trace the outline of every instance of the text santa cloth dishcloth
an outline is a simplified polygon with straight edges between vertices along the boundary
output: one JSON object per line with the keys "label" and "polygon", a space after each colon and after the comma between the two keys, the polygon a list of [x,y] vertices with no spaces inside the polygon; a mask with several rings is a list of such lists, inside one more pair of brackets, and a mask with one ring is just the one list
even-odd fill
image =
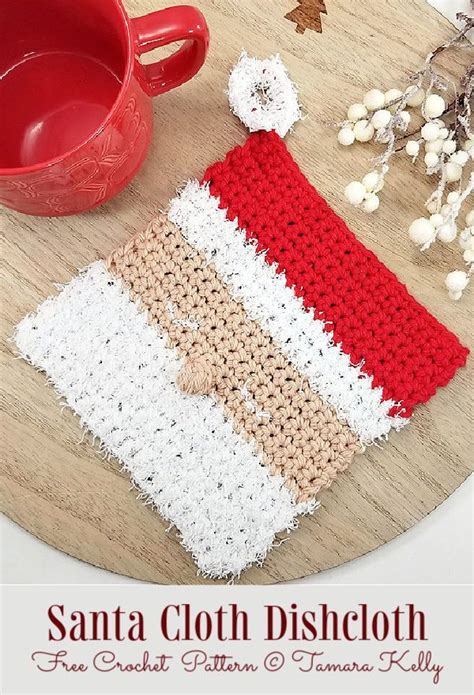
{"label": "text santa cloth dishcloth", "polygon": [[264,558],[278,533],[295,527],[298,515],[315,510],[317,494],[348,466],[356,451],[406,424],[418,404],[424,403],[465,363],[467,352],[454,335],[418,304],[390,271],[361,244],[302,174],[281,139],[300,115],[296,92],[279,58],[261,61],[243,55],[231,76],[229,93],[232,108],[252,132],[247,141],[209,168],[201,182],[190,181],[163,215],[106,261],[94,263],[18,325],[15,341],[22,356],[46,374],[85,426],[100,438],[104,450],[118,458],[143,494],[178,529],[183,545],[191,552],[201,572],[211,577],[231,577]]}

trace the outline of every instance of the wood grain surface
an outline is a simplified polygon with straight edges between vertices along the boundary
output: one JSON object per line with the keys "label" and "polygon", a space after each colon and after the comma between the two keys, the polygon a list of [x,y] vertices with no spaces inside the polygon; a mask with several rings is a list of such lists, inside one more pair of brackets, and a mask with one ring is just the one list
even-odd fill
{"label": "wood grain surface", "polygon": [[[300,99],[308,116],[287,140],[291,151],[306,174],[362,241],[407,284],[411,292],[468,345],[473,342],[470,292],[458,304],[448,301],[443,284],[445,274],[460,260],[458,248],[436,246],[422,255],[410,244],[406,231],[411,220],[423,214],[423,203],[431,189],[426,177],[412,175],[418,166],[401,157],[386,182],[379,211],[369,216],[347,205],[340,194],[346,183],[367,173],[369,146],[340,147],[327,123],[343,118],[346,108],[371,87],[391,88],[417,66],[428,51],[453,33],[453,27],[422,0],[328,0],[323,33],[298,34],[284,15],[295,6],[294,0],[198,0],[210,24],[212,44],[208,62],[196,80],[154,101],[156,131],[151,153],[135,181],[113,202],[89,214],[61,219],[32,218],[1,209],[3,275],[2,286],[2,509],[11,519],[50,544],[78,558],[119,573],[158,583],[205,583],[171,531],[151,509],[142,505],[116,461],[105,461],[69,410],[63,409],[45,377],[15,356],[9,338],[16,323],[55,290],[54,284],[67,282],[84,266],[102,257],[143,228],[188,177],[201,175],[205,168],[245,138],[245,130],[229,112],[225,91],[228,73],[243,48],[261,58],[279,51],[300,89]],[[412,526],[439,505],[469,474],[472,358],[467,367],[425,407],[419,408],[410,425],[381,448],[372,446],[322,497],[322,508],[270,554],[263,567],[251,569],[241,577],[241,583],[268,583],[291,579],[330,568],[375,549]],[[133,17],[172,3],[162,0],[126,0],[127,9]],[[469,57],[457,54],[442,59],[447,73],[460,74]]]}

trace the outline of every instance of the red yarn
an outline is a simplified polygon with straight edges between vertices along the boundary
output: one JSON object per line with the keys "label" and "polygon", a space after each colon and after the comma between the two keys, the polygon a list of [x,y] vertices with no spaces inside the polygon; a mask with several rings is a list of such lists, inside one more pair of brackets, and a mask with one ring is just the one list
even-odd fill
{"label": "red yarn", "polygon": [[287,283],[303,301],[307,308],[315,308],[334,335],[334,339],[351,358],[354,364],[363,363],[363,371],[373,376],[373,387],[382,386],[384,399],[390,399],[403,405],[393,410],[402,416],[410,416],[414,406],[429,400],[439,386],[447,385],[458,367],[464,366],[468,352],[451,333],[409,294],[406,288],[354,235],[306,179],[288,151],[282,139],[275,133],[260,132],[251,135],[245,144],[230,151],[225,160],[210,166],[203,179],[210,182],[211,193],[220,199],[220,206],[227,209],[228,219],[236,219],[249,238],[257,239],[259,250],[268,250],[266,257],[269,263],[277,262],[279,272],[285,273]]}

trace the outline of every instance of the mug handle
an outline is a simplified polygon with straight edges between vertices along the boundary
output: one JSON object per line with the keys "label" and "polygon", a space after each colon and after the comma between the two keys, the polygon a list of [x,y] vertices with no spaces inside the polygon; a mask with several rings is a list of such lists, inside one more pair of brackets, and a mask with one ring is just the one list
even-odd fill
{"label": "mug handle", "polygon": [[137,56],[174,42],[185,41],[181,48],[169,57],[149,65],[143,65],[137,61],[138,77],[141,84],[146,93],[151,96],[156,96],[177,87],[192,78],[199,70],[203,64],[207,54],[209,42],[209,30],[204,17],[198,9],[191,6],[174,6],[132,20],[132,25],[135,35],[135,48]]}

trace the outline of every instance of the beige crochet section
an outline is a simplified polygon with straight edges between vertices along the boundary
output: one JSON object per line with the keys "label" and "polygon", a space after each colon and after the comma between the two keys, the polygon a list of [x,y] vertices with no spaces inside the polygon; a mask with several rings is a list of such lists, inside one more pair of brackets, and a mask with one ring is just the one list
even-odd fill
{"label": "beige crochet section", "polygon": [[134,301],[139,301],[142,308],[147,310],[150,323],[156,323],[168,334],[169,342],[184,359],[182,370],[176,382],[183,391],[196,395],[213,393],[233,422],[236,430],[255,442],[263,460],[273,473],[282,475],[298,501],[306,501],[331,484],[338,473],[346,469],[355,453],[361,449],[358,439],[310,387],[307,381],[289,362],[258,323],[248,318],[242,305],[232,298],[220,277],[202,255],[186,242],[181,233],[164,214],[151,223],[147,230],[113,253],[108,260],[108,269],[126,283]]}

